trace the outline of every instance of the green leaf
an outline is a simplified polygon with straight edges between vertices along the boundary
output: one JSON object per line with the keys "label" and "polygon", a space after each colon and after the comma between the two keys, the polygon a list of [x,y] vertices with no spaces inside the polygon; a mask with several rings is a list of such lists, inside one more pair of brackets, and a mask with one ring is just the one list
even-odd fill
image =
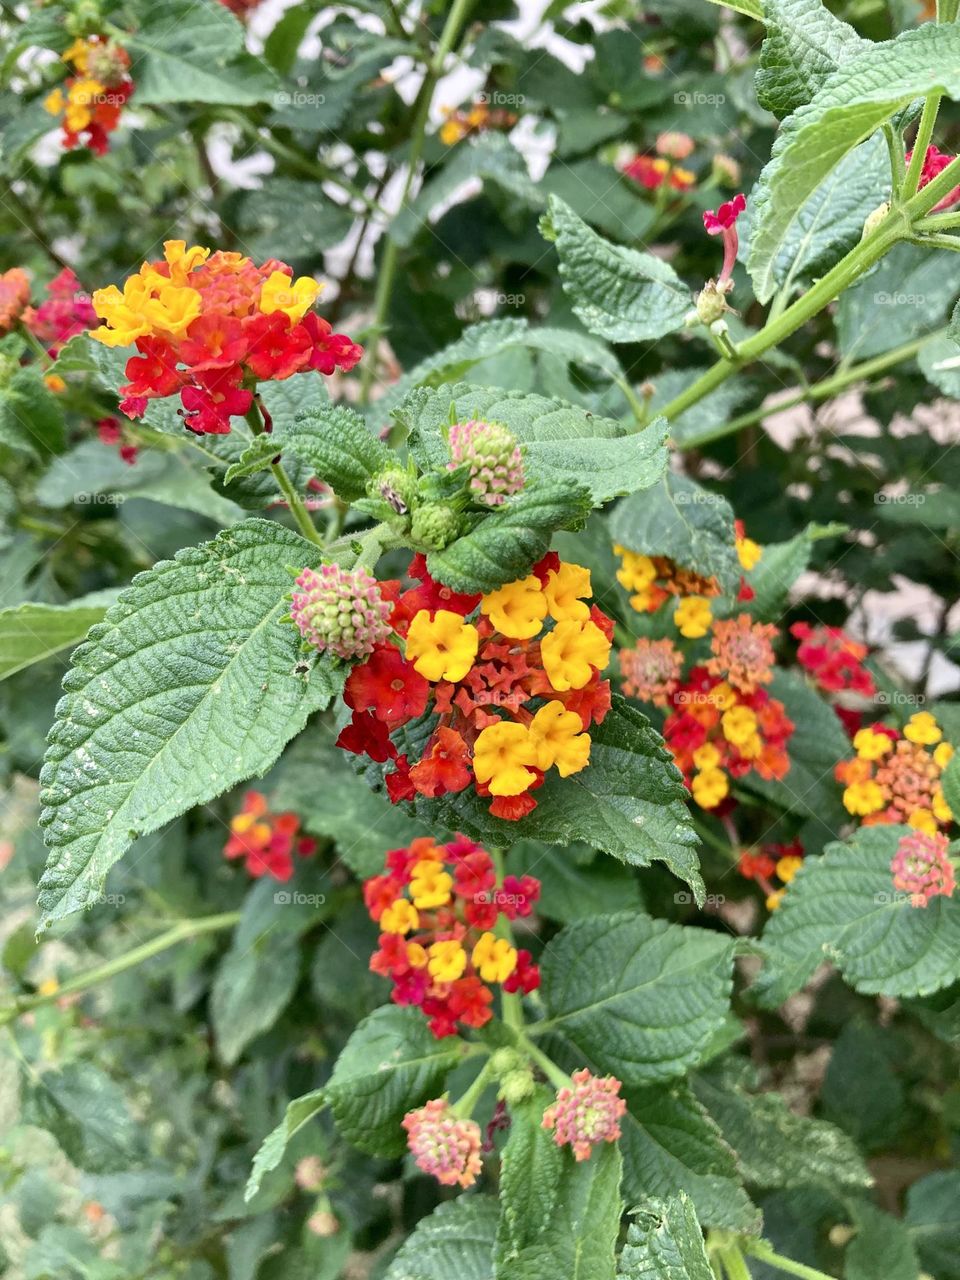
{"label": "green leaf", "polygon": [[747,1183],[765,1192],[775,1189],[795,1189],[811,1186],[820,1187],[840,1196],[869,1189],[873,1180],[853,1140],[835,1125],[792,1112],[781,1095],[773,1092],[753,1092],[748,1086],[751,1074],[747,1065],[731,1061],[696,1074],[692,1081],[694,1092],[720,1129],[727,1142],[734,1143],[741,1172]]}
{"label": "green leaf", "polygon": [[567,1157],[554,1141],[553,1133],[543,1128],[542,1119],[545,1109],[553,1100],[553,1093],[545,1086],[538,1086],[530,1098],[510,1109],[511,1121],[510,1134],[501,1156],[500,1196],[501,1210],[495,1258],[498,1278],[509,1273],[510,1264],[543,1235],[558,1200],[561,1174]]}
{"label": "green leaf", "polygon": [[60,451],[64,447],[65,431],[63,411],[55,395],[45,385],[39,367],[28,366],[17,369],[0,391],[0,445],[37,457],[44,457]]}
{"label": "green leaf", "polygon": [[494,1280],[493,1253],[499,1213],[498,1201],[493,1195],[463,1195],[454,1200],[442,1203],[427,1216],[420,1220],[387,1269],[384,1280],[483,1280]]}
{"label": "green leaf", "polygon": [[325,1090],[317,1089],[293,1100],[288,1104],[282,1120],[264,1139],[255,1155],[244,1195],[245,1201],[250,1201],[257,1194],[264,1176],[279,1166],[287,1147],[295,1135],[312,1119],[322,1111],[327,1102]]}
{"label": "green leaf", "polygon": [[758,220],[747,264],[758,300],[766,303],[775,291],[775,263],[804,203],[841,159],[901,108],[937,89],[949,97],[960,95],[960,29],[953,25],[925,24],[885,42],[870,45],[831,74],[810,102],[798,108],[785,122],[768,163],[758,180],[753,203]]}
{"label": "green leaf", "polygon": [[419,1008],[387,1006],[380,1008],[358,1025],[338,1058],[326,1090],[339,1131],[351,1143],[369,1154],[398,1156],[406,1150],[405,1134],[400,1125],[405,1113],[442,1094],[444,1077],[460,1062],[465,1044],[454,1037],[438,1039],[432,1035]]}
{"label": "green leaf", "polygon": [[302,664],[296,629],[280,625],[291,581],[286,566],[317,565],[317,548],[273,522],[251,520],[138,576],[74,655],[41,777],[44,825],[50,854],[38,897],[43,926],[89,904],[98,894],[107,871],[138,836],[153,831],[196,804],[206,802],[238,782],[264,773],[313,712],[327,706],[342,685],[345,672],[324,661]]}
{"label": "green leaf", "polygon": [[116,592],[104,592],[77,599],[66,605],[50,605],[39,603],[27,603],[14,608],[0,610],[0,680],[31,665],[77,644],[94,624],[102,620],[108,606],[116,597]]}
{"label": "green leaf", "polygon": [[519,874],[532,874],[541,881],[541,893],[538,902],[538,913],[550,919],[565,923],[590,915],[642,906],[640,890],[636,877],[629,868],[597,854],[587,846],[582,846],[583,857],[576,857],[576,846],[555,848],[535,840],[523,839],[513,845],[510,851],[509,871]]}
{"label": "green leaf", "polygon": [[803,531],[785,542],[764,544],[760,561],[746,577],[755,594],[749,605],[750,612],[760,620],[779,622],[787,604],[790,589],[801,574],[808,568],[812,546],[817,541],[838,536],[846,532],[847,526],[837,523],[828,525],[811,524]]}
{"label": "green leaf", "polygon": [[941,783],[946,803],[955,815],[960,813],[960,752],[955,752],[948,763],[941,776]]}
{"label": "green leaf", "polygon": [[542,958],[542,995],[551,1034],[560,1034],[584,1060],[630,1084],[644,1084],[677,1076],[699,1060],[710,1039],[724,1021],[729,1007],[733,957],[733,941],[714,932],[670,924],[636,912],[586,918],[566,927],[545,948]]}
{"label": "green leaf", "polygon": [[895,891],[889,867],[899,840],[910,829],[896,824],[860,828],[848,842],[829,844],[822,856],[805,861],[763,933],[765,964],[753,991],[766,1008],[777,1005],[803,986],[821,963],[831,961],[849,984],[861,993],[903,997],[926,995],[960,978],[960,901],[938,896],[923,908],[911,906],[909,895]]}
{"label": "green leaf", "polygon": [[[704,891],[694,847],[698,843],[685,802],[686,792],[672,759],[644,714],[616,693],[611,711],[600,725],[591,728],[591,761],[585,770],[564,780],[552,773],[536,793],[537,809],[517,823],[496,818],[489,814],[489,801],[475,795],[474,790],[433,799],[417,796],[412,810],[425,825],[460,831],[490,846],[505,847],[524,837],[563,846],[580,839],[630,865],[645,866],[660,860],[689,885],[700,902]],[[410,759],[418,759],[424,744],[410,744]],[[420,729],[424,739],[429,730],[429,723]]]}
{"label": "green leaf", "polygon": [[670,266],[659,258],[624,246],[614,245],[597,234],[559,198],[551,195],[543,225],[544,234],[556,243],[562,287],[572,300],[574,312],[590,332],[616,342],[650,341],[681,328],[692,305],[691,292]]}
{"label": "green leaf", "polygon": [[235,1064],[249,1043],[273,1025],[293,995],[299,972],[299,945],[296,937],[276,929],[268,929],[249,941],[236,938],[220,962],[211,990],[210,1013],[220,1059],[229,1066]]}
{"label": "green leaf", "polygon": [[141,1129],[134,1121],[123,1092],[116,1082],[97,1066],[88,1061],[67,1062],[61,1069],[30,1074],[31,1090],[26,1102],[24,1120],[50,1130],[67,1158],[79,1169],[92,1173],[126,1172],[141,1156]]}
{"label": "green leaf", "polygon": [[759,21],[764,21],[764,0],[710,0],[711,3],[727,8]]}
{"label": "green leaf", "polygon": [[641,495],[635,495],[615,507],[609,522],[612,541],[637,554],[667,557],[682,567],[706,577],[716,577],[724,593],[733,594],[738,590],[742,570],[736,554],[733,513],[726,499],[679,474],[667,472],[658,485]]}
{"label": "green leaf", "polygon": [[621,1121],[624,1168],[623,1189],[627,1202],[633,1204],[652,1194],[665,1199],[682,1192],[690,1196],[699,1219],[705,1226],[742,1231],[756,1231],[761,1217],[742,1187],[733,1148],[726,1143],[717,1126],[684,1083],[676,1082],[667,1087],[625,1088],[628,1111]]}
{"label": "green leaf", "polygon": [[[239,212],[243,251],[257,260],[275,258],[306,267],[343,239],[350,229],[354,216],[348,205],[336,204],[321,184],[272,175],[264,186],[244,194]],[[291,209],[296,209],[297,217],[291,217]]]}
{"label": "green leaf", "polygon": [[845,360],[862,360],[883,353],[933,329],[945,320],[960,286],[951,272],[945,271],[942,256],[923,246],[905,244],[894,247],[869,275],[842,295],[837,307],[836,324],[840,348]]}
{"label": "green leaf", "polygon": [[945,1170],[930,1174],[908,1188],[906,1199],[906,1222],[911,1232],[925,1270],[945,1280],[957,1280],[960,1275],[960,1223],[956,1211],[960,1190],[960,1173],[955,1170]]}
{"label": "green leaf", "polygon": [[271,434],[258,436],[227,471],[224,482],[228,485],[235,479],[264,468],[279,454],[292,454],[309,465],[316,476],[328,483],[337,495],[346,502],[352,502],[365,495],[367,482],[395,458],[387,447],[373,435],[359,414],[346,406],[326,404],[300,412],[290,426],[277,425]]}
{"label": "green leaf", "polygon": [[[958,339],[949,332],[942,336],[933,337],[923,345],[917,356],[917,362],[925,377],[945,395],[953,399],[960,399],[960,354],[957,349]],[[955,318],[960,310],[960,302],[957,302],[952,315]],[[950,329],[954,326],[956,320],[951,318]]]}
{"label": "green leaf", "polygon": [[411,451],[423,470],[445,468],[450,456],[444,432],[449,425],[451,409],[459,422],[478,417],[504,424],[523,446],[527,475],[533,479],[589,487],[593,506],[603,505],[614,497],[647,489],[658,481],[666,468],[665,429],[662,419],[657,419],[641,432],[630,434],[619,422],[593,414],[560,399],[496,389],[459,384],[412,391],[396,409],[394,417],[408,430]]}
{"label": "green leaf", "polygon": [[144,25],[126,37],[125,43],[133,55],[130,75],[135,80],[138,105],[194,102],[244,106],[270,100],[280,84],[266,65],[255,59],[244,57],[235,65],[229,65],[244,50],[244,26],[217,0],[170,0],[160,8],[153,9]]}
{"label": "green leaf", "polygon": [[681,1192],[665,1200],[650,1198],[635,1209],[617,1271],[618,1280],[714,1280],[714,1275],[705,1251],[702,1235],[693,1204],[688,1196]]}
{"label": "green leaf", "polygon": [[529,478],[524,489],[501,506],[469,517],[472,526],[445,549],[427,553],[427,568],[433,578],[457,591],[472,593],[491,591],[526,574],[530,566],[546,553],[553,535],[558,529],[582,527],[592,506],[591,496],[584,486],[552,480],[538,482]]}
{"label": "green leaf", "polygon": [[844,1256],[844,1280],[875,1280],[882,1276],[884,1280],[918,1280],[919,1266],[916,1250],[908,1229],[904,1223],[868,1203],[860,1202],[853,1206],[852,1216],[856,1234],[848,1246]]}
{"label": "green leaf", "polygon": [[764,0],[763,8],[767,31],[761,50],[760,67],[755,78],[759,104],[781,118],[807,103],[822,87],[831,74],[868,45],[851,26],[837,18],[818,0]]}

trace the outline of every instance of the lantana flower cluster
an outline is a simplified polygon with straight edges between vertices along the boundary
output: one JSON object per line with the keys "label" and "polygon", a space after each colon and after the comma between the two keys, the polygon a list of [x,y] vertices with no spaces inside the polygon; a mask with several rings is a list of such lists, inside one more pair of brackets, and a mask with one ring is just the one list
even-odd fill
{"label": "lantana flower cluster", "polygon": [[[347,679],[343,697],[353,716],[336,741],[343,749],[392,765],[384,780],[394,803],[420,795],[434,797],[473,788],[489,801],[492,815],[516,821],[537,807],[533,794],[553,767],[563,778],[587,768],[591,745],[589,728],[602,721],[610,706],[610,684],[600,676],[609,659],[614,622],[590,602],[590,571],[549,553],[525,576],[484,595],[456,593],[431,579],[422,556],[415,556],[409,572],[419,585],[400,592],[398,583],[380,583],[382,597],[391,602],[389,638],[377,637],[368,660],[354,667]],[[401,752],[391,736],[428,713],[433,719],[417,760],[412,759],[409,745]]]}
{"label": "lantana flower cluster", "polygon": [[442,143],[452,146],[472,134],[493,130],[508,131],[517,123],[518,117],[516,113],[503,108],[491,108],[486,102],[477,102],[467,107],[442,107],[444,121],[438,134]]}
{"label": "lantana flower cluster", "polygon": [[232,417],[246,414],[253,404],[253,389],[260,380],[282,380],[311,369],[327,375],[354,367],[363,351],[345,335],[333,333],[330,325],[311,309],[323,286],[309,276],[295,279],[290,266],[273,258],[259,267],[247,256],[170,240],[164,243],[164,260],[142,264],[138,273],[125,279],[122,290],[114,285],[95,291],[92,305],[103,323],[90,336],[109,346],[136,345],[138,354],[126,362],[127,384],[121,387],[121,410],[132,418],[142,417],[151,399],[180,395],[186,427],[199,434],[229,433]]}
{"label": "lantana flower cluster", "polygon": [[910,895],[911,906],[919,908],[926,907],[935,896],[952,897],[956,887],[956,870],[949,854],[949,844],[946,836],[938,832],[914,831],[900,838],[890,866],[895,890]]}
{"label": "lantana flower cluster", "polygon": [[853,740],[855,758],[839,762],[835,770],[836,779],[844,785],[843,804],[850,814],[860,818],[863,826],[903,823],[932,836],[950,825],[953,815],[944,797],[941,776],[955,749],[943,739],[942,730],[931,712],[921,711],[912,715],[902,730],[878,723],[858,730]]}
{"label": "lantana flower cluster", "polygon": [[[868,654],[867,646],[855,640],[841,628],[828,626],[814,626],[799,620],[790,627],[790,634],[798,640],[797,661],[821,692],[831,698],[845,694],[872,699],[877,691],[873,676],[863,664]],[[857,709],[835,701],[832,706],[851,737],[862,725],[862,713]]]}
{"label": "lantana flower cluster", "polygon": [[531,876],[507,876],[498,885],[492,857],[482,847],[459,835],[451,843],[439,844],[429,837],[417,838],[409,847],[388,852],[384,873],[366,880],[363,891],[367,910],[380,929],[379,948],[370,961],[370,969],[393,980],[392,999],[396,1004],[420,1006],[437,1038],[456,1034],[459,1025],[480,1028],[492,1018],[493,984],[500,984],[506,992],[529,992],[539,986],[540,976],[529,951],[515,948],[498,930],[499,923],[530,915],[540,893],[540,883]]}
{"label": "lantana flower cluster", "polygon": [[777,910],[787,888],[804,862],[804,848],[801,841],[794,840],[788,843],[766,843],[759,849],[746,849],[741,852],[738,861],[738,869],[741,875],[758,883],[765,894],[765,904],[768,910]]}
{"label": "lantana flower cluster", "polygon": [[105,154],[109,147],[109,135],[117,128],[123,107],[134,92],[134,85],[129,75],[130,57],[123,48],[105,36],[92,35],[74,41],[61,57],[74,71],[62,87],[54,88],[44,100],[44,108],[50,115],[62,117],[62,144],[66,150],[82,145],[100,155]]}
{"label": "lantana flower cluster", "polygon": [[300,818],[292,812],[271,813],[266,797],[258,791],[250,790],[245,794],[241,811],[230,820],[230,835],[224,848],[224,856],[229,860],[243,859],[248,873],[255,878],[269,876],[282,883],[290,880],[294,872],[294,856],[307,857],[316,852],[316,840],[300,834]]}
{"label": "lantana flower cluster", "polygon": [[8,333],[17,324],[28,305],[30,294],[30,278],[22,268],[13,267],[0,274],[0,334]]}
{"label": "lantana flower cluster", "polygon": [[694,150],[694,140],[684,133],[670,131],[659,134],[655,144],[654,154],[639,154],[623,166],[622,173],[647,190],[655,191],[665,187],[677,191],[686,191],[695,185],[696,177],[692,171],[681,166],[679,162],[688,158]]}
{"label": "lantana flower cluster", "polygon": [[69,339],[83,332],[98,322],[89,293],[84,292],[77,276],[69,267],[65,267],[47,284],[45,297],[38,307],[28,306],[24,311],[22,320],[27,329],[43,344],[51,358],[55,358]]}

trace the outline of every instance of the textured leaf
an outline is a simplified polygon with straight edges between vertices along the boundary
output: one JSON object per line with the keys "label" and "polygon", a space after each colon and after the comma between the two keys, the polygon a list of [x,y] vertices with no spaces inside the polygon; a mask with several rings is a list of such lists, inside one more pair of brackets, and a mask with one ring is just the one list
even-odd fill
{"label": "textured leaf", "polygon": [[956,1210],[960,1194],[960,1172],[951,1170],[932,1173],[915,1183],[907,1190],[906,1220],[926,1271],[945,1280],[957,1280],[960,1275],[960,1222]]}
{"label": "textured leaf", "polygon": [[761,560],[748,575],[748,581],[755,594],[749,606],[751,612],[760,620],[779,622],[787,602],[790,589],[799,577],[808,567],[813,542],[838,536],[846,531],[847,526],[840,524],[823,525],[811,524],[802,532],[785,542],[764,544]]}
{"label": "textured leaf", "polygon": [[612,541],[638,554],[668,557],[684,568],[691,569],[705,577],[716,577],[725,592],[732,594],[738,590],[741,571],[735,548],[733,513],[726,499],[675,473],[667,472],[659,484],[647,492],[632,497],[615,508],[609,522]]}
{"label": "textured leaf", "polygon": [[243,1198],[248,1202],[255,1196],[265,1175],[278,1167],[290,1142],[298,1131],[323,1110],[326,1103],[326,1095],[323,1089],[318,1089],[293,1100],[288,1104],[282,1120],[263,1141],[255,1156]]}
{"label": "textured leaf", "polygon": [[839,1195],[864,1191],[873,1181],[853,1140],[837,1126],[792,1112],[779,1094],[771,1092],[752,1092],[747,1086],[748,1074],[731,1063],[696,1074],[692,1080],[694,1092],[719,1127],[727,1141],[735,1145],[740,1169],[747,1183],[765,1192],[775,1189],[792,1189],[816,1185]]}
{"label": "textured leaf", "polygon": [[326,1090],[338,1128],[346,1139],[366,1153],[397,1156],[406,1150],[405,1134],[400,1124],[405,1113],[442,1093],[444,1077],[461,1059],[464,1043],[453,1037],[440,1040],[434,1037],[419,1009],[384,1006],[359,1024],[339,1056]]}
{"label": "textured leaf", "polygon": [[[581,839],[629,864],[645,866],[658,859],[691,887],[700,902],[704,891],[694,847],[698,844],[685,802],[686,792],[671,757],[643,714],[619,695],[613,695],[613,708],[601,725],[591,728],[591,760],[587,769],[564,780],[551,773],[536,794],[538,808],[517,823],[490,816],[488,801],[476,796],[472,790],[435,799],[417,797],[412,810],[425,825],[463,832],[489,846],[504,847],[524,837],[562,846]],[[423,741],[410,746],[410,759],[420,758]],[[420,729],[423,738],[429,730],[429,722]]]}
{"label": "textured leaf", "polygon": [[885,1280],[918,1280],[919,1265],[916,1251],[908,1229],[903,1222],[867,1203],[859,1203],[854,1206],[852,1216],[856,1234],[848,1246],[844,1256],[844,1280],[876,1280],[880,1276]]}
{"label": "textured leaf", "polygon": [[678,1082],[666,1087],[628,1088],[623,1091],[629,1110],[621,1122],[624,1166],[623,1189],[628,1204],[639,1203],[646,1195],[668,1198],[682,1191],[690,1197],[703,1226],[745,1231],[757,1230],[761,1216],[743,1189],[734,1152],[686,1084]]}
{"label": "textured leaf", "polygon": [[775,289],[775,263],[805,201],[850,150],[865,139],[898,110],[935,89],[952,98],[960,93],[960,28],[927,24],[882,43],[872,44],[834,71],[809,103],[799,108],[787,119],[774,146],[772,157],[759,178],[753,201],[758,219],[747,264],[758,300],[766,302]]}
{"label": "textured leaf", "polygon": [[56,396],[45,386],[40,368],[28,366],[17,369],[0,390],[0,444],[37,457],[44,457],[63,449],[65,432],[63,411]]}
{"label": "textured leaf", "polygon": [[102,620],[108,606],[116,597],[116,592],[105,592],[80,598],[67,605],[50,605],[38,603],[27,603],[14,608],[0,610],[0,680],[78,643],[94,624]]}
{"label": "textured leaf", "polygon": [[249,521],[138,576],[74,655],[41,777],[49,861],[40,884],[40,911],[45,924],[86,905],[96,897],[107,872],[133,840],[239,782],[263,773],[313,712],[326,706],[342,685],[343,672],[320,660],[304,673],[299,662],[299,637],[294,628],[280,625],[291,580],[285,565],[317,564],[317,548],[273,522]]}
{"label": "textured leaf", "polygon": [[297,937],[269,928],[248,942],[237,938],[221,960],[211,990],[210,1013],[220,1058],[227,1065],[234,1064],[251,1041],[274,1024],[292,996],[297,983],[299,968],[299,947]]}
{"label": "textured leaf", "polygon": [[665,1200],[649,1199],[635,1209],[617,1271],[618,1280],[714,1280],[693,1204],[684,1192]]}
{"label": "textured leaf", "polygon": [[555,848],[535,840],[523,839],[514,844],[510,851],[509,871],[519,874],[532,874],[541,881],[541,892],[538,901],[538,914],[565,924],[582,916],[627,909],[631,906],[640,907],[642,903],[639,884],[630,869],[598,854],[586,846],[582,846],[584,854],[582,859],[575,856],[575,846]]}
{"label": "textured leaf", "polygon": [[486,1195],[464,1195],[455,1200],[440,1204],[432,1213],[420,1220],[393,1260],[385,1275],[385,1280],[475,1280],[494,1280],[493,1252],[499,1213],[497,1197]]}
{"label": "textured leaf", "polygon": [[545,235],[556,242],[562,286],[572,300],[574,312],[590,332],[616,342],[650,341],[681,328],[692,305],[690,292],[671,267],[661,259],[628,247],[615,245],[598,235],[558,197],[551,195],[544,223]]}
{"label": "textured leaf", "polygon": [[502,1153],[500,1187],[501,1212],[495,1256],[498,1280],[509,1273],[510,1265],[545,1232],[558,1200],[561,1174],[567,1156],[554,1141],[554,1135],[542,1127],[543,1112],[555,1097],[550,1089],[539,1085],[532,1096],[520,1104],[511,1107],[511,1123],[509,1137]]}
{"label": "textured leaf", "polygon": [[588,486],[594,506],[602,505],[617,496],[645,489],[656,483],[666,468],[665,429],[661,420],[653,421],[644,431],[630,435],[619,422],[598,416],[559,399],[460,384],[412,392],[396,410],[395,417],[410,431],[410,448],[422,469],[443,468],[450,459],[444,433],[450,422],[451,406],[459,422],[476,417],[502,422],[524,446],[526,473],[535,479]]}
{"label": "textured leaf", "polygon": [[542,994],[551,1034],[561,1034],[586,1061],[632,1085],[675,1077],[697,1061],[726,1016],[730,998],[733,950],[731,939],[709,931],[672,925],[637,912],[587,918],[566,927],[546,946],[542,958]]}
{"label": "textured leaf", "polygon": [[837,307],[836,324],[840,349],[846,360],[862,360],[885,352],[933,329],[945,320],[960,287],[955,274],[944,270],[943,256],[919,245],[897,245],[870,274],[842,295]]}
{"label": "textured leaf", "polygon": [[523,490],[489,512],[469,517],[472,526],[444,550],[427,553],[427,568],[433,578],[457,591],[473,593],[491,591],[524,575],[548,550],[552,536],[558,529],[582,527],[592,506],[589,491],[581,485],[554,480],[538,482],[528,479]]}
{"label": "textured leaf", "polygon": [[765,929],[762,942],[766,961],[754,990],[764,1006],[776,1006],[804,985],[824,960],[835,964],[846,981],[860,993],[904,997],[928,994],[960,978],[960,901],[937,896],[924,908],[911,907],[909,896],[894,890],[889,866],[900,838],[909,832],[907,827],[880,825],[859,829],[849,842],[829,844],[823,856],[806,861]]}
{"label": "textured leaf", "polygon": [[352,502],[363,496],[368,480],[392,460],[393,456],[384,444],[372,434],[359,414],[346,406],[326,404],[300,412],[290,426],[276,426],[270,434],[256,437],[237,462],[228,469],[225,478],[227,486],[237,477],[248,475],[267,466],[278,455],[292,454],[308,464],[316,476],[326,482],[343,501]]}
{"label": "textured leaf", "polygon": [[941,782],[946,802],[955,815],[960,813],[960,752],[955,752],[942,774]]}
{"label": "textured leaf", "polygon": [[50,1130],[67,1158],[79,1169],[93,1173],[119,1172],[127,1170],[142,1157],[139,1126],[133,1120],[123,1090],[93,1062],[67,1062],[62,1069],[30,1075],[31,1091],[26,1101],[24,1120]]}
{"label": "textured leaf", "polygon": [[868,44],[846,23],[837,18],[818,0],[764,0],[764,17],[767,29],[756,79],[757,94],[760,105],[782,118],[811,100],[834,71],[858,53]]}

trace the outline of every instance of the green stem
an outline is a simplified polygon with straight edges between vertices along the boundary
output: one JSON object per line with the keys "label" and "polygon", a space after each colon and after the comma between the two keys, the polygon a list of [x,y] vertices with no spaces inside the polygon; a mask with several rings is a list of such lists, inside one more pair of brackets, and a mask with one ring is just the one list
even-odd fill
{"label": "green stem", "polygon": [[[396,216],[400,216],[407,204],[424,146],[431,102],[447,56],[452,49],[474,0],[454,0],[444,26],[437,46],[429,63],[415,103],[406,176]],[[389,228],[385,234],[386,243],[378,274],[370,348],[367,359],[361,367],[360,394],[362,403],[368,402],[377,370],[377,357],[380,338],[384,330],[397,271],[399,247]]]}
{"label": "green stem", "polygon": [[937,0],[937,22],[941,24],[947,24],[955,22],[960,11],[960,0]]}
{"label": "green stem", "polygon": [[901,138],[888,121],[883,129],[889,155],[891,168],[892,190],[895,192],[901,189],[905,176],[906,169],[903,143]]}
{"label": "green stem", "polygon": [[915,235],[910,237],[910,242],[921,246],[925,245],[932,248],[940,248],[953,251],[960,251],[960,237],[937,233]]}
{"label": "green stem", "polygon": [[896,194],[903,201],[907,201],[917,193],[924,162],[939,110],[942,95],[938,92],[933,92],[926,97],[920,120],[909,166],[902,186]]}
{"label": "green stem", "polygon": [[894,245],[909,235],[909,223],[904,211],[892,213],[812,287],[778,316],[771,320],[757,333],[739,344],[737,360],[721,359],[665,406],[659,410],[670,422],[722,384],[735,372],[777,346],[831,302],[860,277]]}
{"label": "green stem", "polygon": [[742,1247],[747,1253],[772,1266],[789,1274],[799,1277],[803,1280],[835,1280],[829,1274],[778,1254],[763,1239],[743,1238]]}
{"label": "green stem", "polygon": [[735,1243],[719,1250],[718,1254],[729,1280],[751,1280],[750,1272],[739,1248]]}
{"label": "green stem", "polygon": [[[270,462],[270,470],[287,503],[289,509],[302,535],[313,544],[322,547],[324,543],[306,507],[281,462]],[[247,422],[255,436],[264,435],[265,427],[256,397],[246,415]]]}
{"label": "green stem", "polygon": [[524,1037],[520,1046],[521,1050],[526,1053],[535,1064],[539,1066],[553,1086],[558,1089],[571,1088],[573,1083],[569,1076],[529,1039]]}
{"label": "green stem", "polygon": [[902,206],[902,212],[912,224],[927,214],[960,183],[960,157],[955,157],[941,172],[914,195]]}
{"label": "green stem", "polygon": [[960,212],[954,211],[929,215],[915,224],[914,230],[919,233],[925,233],[929,231],[943,231],[960,227]]}
{"label": "green stem", "polygon": [[460,1099],[450,1108],[460,1117],[466,1119],[470,1117],[475,1106],[494,1074],[492,1056],[486,1059],[477,1076]]}
{"label": "green stem", "polygon": [[[524,1025],[522,998],[519,992],[508,992],[501,989],[501,1009],[504,1023],[516,1031],[522,1033]],[[503,885],[505,870],[504,856],[502,849],[496,848],[491,850],[496,876],[495,892],[500,891]],[[505,939],[515,948],[515,942],[511,922],[503,914],[498,914],[495,930],[496,935]]]}
{"label": "green stem", "polygon": [[5,1025],[24,1013],[55,1002],[64,997],[79,993],[110,979],[180,943],[208,933],[230,928],[240,920],[241,912],[229,912],[211,916],[182,920],[164,933],[65,982],[54,992],[16,998],[12,1005],[0,1011],[0,1025]]}

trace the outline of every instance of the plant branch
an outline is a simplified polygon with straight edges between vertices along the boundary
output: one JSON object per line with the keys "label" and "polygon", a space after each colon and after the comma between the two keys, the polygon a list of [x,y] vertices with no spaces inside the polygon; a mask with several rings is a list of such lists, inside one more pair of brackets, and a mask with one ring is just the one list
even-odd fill
{"label": "plant branch", "polygon": [[745,1238],[740,1242],[744,1251],[771,1266],[805,1280],[834,1280],[834,1278],[822,1271],[778,1254],[763,1239]]}
{"label": "plant branch", "polygon": [[[270,471],[283,495],[300,532],[308,540],[321,548],[324,544],[302,499],[296,490],[282,463],[273,460],[270,464]],[[256,396],[245,416],[255,436],[264,435],[265,427]]]}
{"label": "plant branch", "polygon": [[926,97],[914,144],[910,163],[903,184],[895,194],[902,201],[907,201],[917,193],[927,151],[936,121],[942,95],[938,92],[933,92]]}

